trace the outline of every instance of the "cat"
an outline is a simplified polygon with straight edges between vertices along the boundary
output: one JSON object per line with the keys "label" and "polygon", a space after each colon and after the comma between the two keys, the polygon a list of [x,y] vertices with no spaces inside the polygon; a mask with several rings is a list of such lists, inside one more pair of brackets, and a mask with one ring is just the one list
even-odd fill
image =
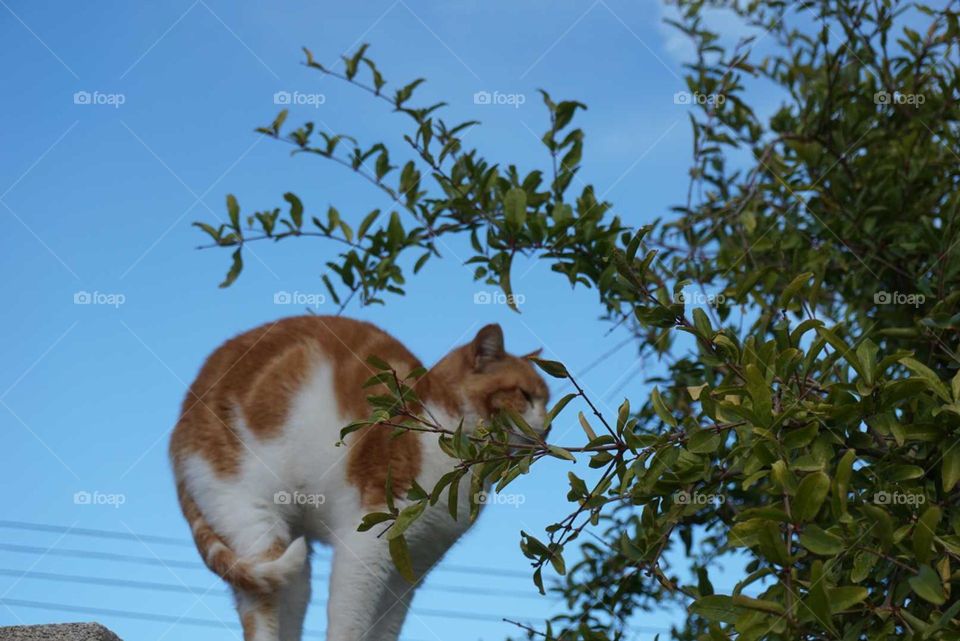
{"label": "cat", "polygon": [[[310,540],[333,546],[333,558],[327,605],[327,641],[397,641],[415,589],[394,568],[382,530],[357,531],[364,514],[385,509],[388,468],[398,508],[414,481],[428,490],[459,462],[439,449],[437,433],[407,431],[395,436],[393,427],[372,424],[346,436],[344,447],[335,446],[345,424],[371,416],[367,396],[385,391],[362,386],[376,371],[366,361],[371,354],[391,365],[402,378],[421,364],[399,341],[370,323],[334,316],[302,316],[266,324],[227,341],[208,358],[186,396],[181,416],[171,436],[170,453],[180,504],[205,564],[232,587],[246,641],[300,641],[310,594]],[[493,323],[482,328],[471,342],[452,350],[417,381],[414,387],[423,403],[422,412],[447,430],[471,430],[500,410],[512,408],[543,434],[549,389],[527,358],[506,354],[502,329]],[[451,517],[445,499],[432,506],[404,533],[418,583],[471,524],[467,511],[470,484],[466,478],[459,487],[457,520]]]}

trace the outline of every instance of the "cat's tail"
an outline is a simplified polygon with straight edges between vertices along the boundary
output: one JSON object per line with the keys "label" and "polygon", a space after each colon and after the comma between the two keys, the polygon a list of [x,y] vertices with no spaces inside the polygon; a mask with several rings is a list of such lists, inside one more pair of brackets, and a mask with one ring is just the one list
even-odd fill
{"label": "cat's tail", "polygon": [[308,545],[303,537],[297,538],[284,548],[275,547],[261,554],[249,557],[240,557],[213,528],[203,515],[199,507],[186,490],[181,482],[178,486],[178,495],[182,509],[191,527],[197,548],[207,567],[232,586],[246,592],[261,594],[272,593],[285,584],[294,575],[301,570],[307,561]]}

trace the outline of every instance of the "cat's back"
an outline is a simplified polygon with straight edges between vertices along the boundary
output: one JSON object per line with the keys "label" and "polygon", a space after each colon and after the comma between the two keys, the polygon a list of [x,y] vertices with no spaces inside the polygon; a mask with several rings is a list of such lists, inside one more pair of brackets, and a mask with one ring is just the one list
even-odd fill
{"label": "cat's back", "polygon": [[244,446],[242,439],[247,433],[263,441],[280,436],[296,399],[320,369],[329,373],[326,379],[332,388],[331,407],[324,410],[344,422],[367,416],[369,412],[362,384],[377,371],[366,361],[373,354],[404,374],[420,366],[420,362],[397,340],[373,324],[343,317],[317,315],[286,318],[259,326],[227,341],[210,355],[185,397],[180,417],[171,440],[171,454],[175,460],[192,453],[203,454],[221,475],[235,472]]}

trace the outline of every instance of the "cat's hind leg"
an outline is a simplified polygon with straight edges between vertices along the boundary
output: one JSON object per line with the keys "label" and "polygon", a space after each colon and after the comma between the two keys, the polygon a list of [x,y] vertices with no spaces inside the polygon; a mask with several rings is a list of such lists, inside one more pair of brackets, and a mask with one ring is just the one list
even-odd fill
{"label": "cat's hind leg", "polygon": [[278,605],[277,594],[261,594],[234,588],[237,608],[241,621],[244,641],[279,641],[279,627]]}
{"label": "cat's hind leg", "polygon": [[281,605],[287,586],[293,585],[304,572],[309,562],[307,543],[303,537],[292,540],[290,528],[268,504],[238,497],[234,503],[229,492],[222,492],[217,502],[209,502],[209,511],[216,526],[211,525],[190,498],[186,497],[185,506],[198,546],[208,566],[228,582],[233,588],[244,633],[244,641],[280,641],[280,628]]}
{"label": "cat's hind leg", "polygon": [[[286,569],[284,576],[266,589],[234,586],[237,607],[244,633],[244,641],[301,641],[302,628],[310,594],[310,565],[309,556],[305,553],[299,559],[296,569]],[[274,549],[278,550],[285,545],[281,540],[275,540]],[[259,552],[270,556],[277,553],[268,550]],[[293,545],[306,545],[302,539],[298,539]]]}
{"label": "cat's hind leg", "polygon": [[279,591],[279,641],[300,641],[302,637],[303,625],[311,594],[311,569],[309,556],[299,572],[289,577],[287,581]]}

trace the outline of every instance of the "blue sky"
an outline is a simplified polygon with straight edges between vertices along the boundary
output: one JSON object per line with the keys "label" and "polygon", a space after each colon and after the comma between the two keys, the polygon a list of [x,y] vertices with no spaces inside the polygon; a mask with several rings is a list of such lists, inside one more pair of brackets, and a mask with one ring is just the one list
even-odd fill
{"label": "blue sky", "polygon": [[[196,626],[196,619],[234,623],[237,618],[219,580],[197,563],[175,500],[165,447],[186,387],[208,353],[228,336],[303,308],[273,303],[277,292],[324,293],[319,278],[335,246],[307,240],[252,247],[243,276],[227,291],[216,288],[228,264],[228,253],[194,248],[205,239],[190,223],[225,218],[224,195],[234,193],[245,211],[281,205],[286,190],[300,194],[310,214],[334,204],[351,223],[388,201],[361,179],[319,158],[289,157],[289,148],[252,133],[277,115],[276,91],[323,97],[291,108],[290,124],[309,119],[333,131],[401,145],[398,127],[407,123],[369,97],[302,67],[301,45],[326,64],[365,41],[389,82],[428,77],[419,99],[448,101],[448,120],[479,119],[484,125],[467,137],[494,161],[546,169],[546,153],[538,141],[547,121],[536,88],[590,105],[577,120],[588,136],[582,181],[593,183],[626,222],[638,225],[664,215],[685,197],[691,144],[686,106],[674,104],[685,45],[660,22],[664,12],[658,0],[423,2],[392,0],[346,3],[177,0],[155,3],[0,0],[0,58],[7,98],[0,102],[4,154],[0,155],[0,217],[5,221],[2,245],[0,403],[5,497],[0,536],[0,625],[98,618],[129,640],[237,638],[237,631]],[[473,283],[454,243],[442,262],[433,262],[385,307],[349,308],[348,314],[379,323],[430,364],[489,321],[503,324],[511,352],[539,348],[578,372],[623,339],[622,333],[607,335],[592,291],[572,290],[543,264],[519,265],[514,289],[525,298],[520,316],[501,305],[476,305],[473,296],[491,288]],[[518,530],[538,532],[564,509],[567,464],[545,464],[509,488],[524,504],[491,506],[418,595],[404,639],[500,639],[516,630],[499,616],[535,621],[558,609],[523,577],[477,574],[476,569],[523,570]],[[640,393],[656,363],[640,363],[628,346],[582,376],[584,385],[605,412],[613,413],[623,395]],[[32,606],[38,603],[138,612],[175,620],[144,621]],[[648,628],[665,627],[680,614],[666,611],[644,616],[632,638],[653,638]],[[326,587],[318,583],[307,627],[322,631]],[[581,443],[574,411],[555,430],[557,443]],[[475,92],[517,95],[513,105],[475,105]],[[77,505],[76,492],[97,493],[123,505]],[[105,582],[130,581],[168,586],[72,583],[66,575]],[[15,523],[39,523],[68,528],[68,532],[25,529]],[[115,531],[124,535],[106,539],[70,528]],[[326,574],[326,555],[320,554],[315,572]],[[103,554],[140,558],[135,563]]]}

